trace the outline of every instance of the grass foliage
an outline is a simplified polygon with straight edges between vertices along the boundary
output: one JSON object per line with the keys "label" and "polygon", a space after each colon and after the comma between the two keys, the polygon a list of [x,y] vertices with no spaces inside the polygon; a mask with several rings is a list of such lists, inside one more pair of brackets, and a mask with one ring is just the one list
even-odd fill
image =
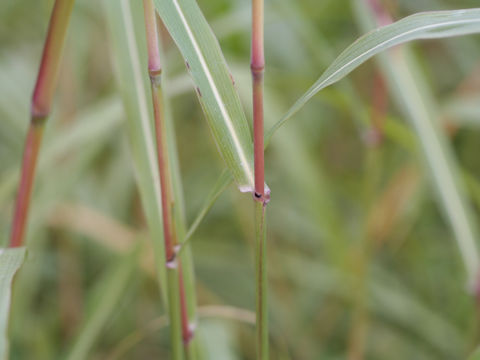
{"label": "grass foliage", "polygon": [[[479,10],[406,16],[422,11],[448,11],[478,6],[476,0],[387,0],[379,2],[397,23],[353,43],[372,28],[372,13],[359,6],[361,0],[274,0],[265,3],[265,125],[269,142],[265,157],[267,182],[273,194],[268,213],[268,253],[270,352],[271,359],[465,359],[478,357],[479,322],[474,292],[478,263],[476,225],[480,219],[480,132],[480,34],[433,40],[438,37],[479,33]],[[167,278],[163,264],[162,226],[141,2],[128,0],[77,0],[73,12],[53,111],[45,130],[28,228],[28,257],[15,278],[8,330],[11,359],[126,359],[169,358],[171,353],[164,288]],[[200,359],[255,359],[255,250],[252,199],[231,183],[252,188],[253,152],[251,137],[250,16],[250,3],[238,0],[198,0],[162,0],[155,3],[167,28],[161,27],[164,66],[163,81],[175,203],[174,214],[178,238],[189,242],[181,252],[190,319],[197,322],[195,352]],[[28,119],[30,98],[52,1],[3,0],[0,9],[0,248],[6,247]],[[0,252],[0,359],[5,349],[6,297],[15,269],[3,269],[5,254]],[[396,47],[368,62],[374,46],[380,51],[413,39],[425,39]],[[183,11],[187,24],[202,31],[193,41],[180,15]],[[206,74],[204,63],[209,67],[213,81]]]}

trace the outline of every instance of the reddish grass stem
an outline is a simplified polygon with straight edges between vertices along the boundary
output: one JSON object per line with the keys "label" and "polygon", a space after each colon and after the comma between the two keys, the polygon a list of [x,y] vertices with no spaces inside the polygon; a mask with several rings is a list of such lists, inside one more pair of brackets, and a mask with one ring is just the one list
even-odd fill
{"label": "reddish grass stem", "polygon": [[152,0],[143,0],[144,10],[148,57],[148,71],[151,82],[152,100],[153,104],[157,151],[157,157],[160,180],[163,226],[164,238],[167,263],[174,261],[175,257],[175,253],[172,228],[172,201],[170,181],[168,177],[168,166],[167,149],[165,135],[164,113],[162,101],[161,86],[161,72],[162,72],[160,55],[158,43],[158,36],[156,18],[154,6]]}
{"label": "reddish grass stem", "polygon": [[31,120],[24,148],[20,183],[16,200],[10,240],[10,247],[18,247],[23,245],[32,190],[34,182],[37,160],[42,138],[44,126],[50,112],[59,72],[59,65],[61,60],[69,21],[75,0],[56,0],[52,11],[38,75],[32,98],[31,109]]}
{"label": "reddish grass stem", "polygon": [[[177,240],[173,218],[173,197],[168,160],[168,151],[166,137],[166,127],[162,100],[161,81],[161,75],[162,71],[159,44],[156,16],[154,5],[152,0],[143,0],[148,58],[148,70],[151,83],[152,98],[154,114],[155,129],[157,148],[157,155],[160,183],[164,239],[167,268],[169,272],[178,271],[178,286],[168,289],[169,292],[178,291],[180,309],[181,329],[183,342],[187,356],[190,353],[189,344],[193,338],[193,332],[189,322],[185,289],[180,259],[177,256],[176,252]],[[172,325],[176,320],[178,314],[170,313],[171,320]],[[173,310],[172,304],[169,304],[171,311]],[[177,336],[177,334],[172,334],[172,338]]]}
{"label": "reddish grass stem", "polygon": [[60,61],[61,61],[66,34],[74,1],[75,0],[56,0],[54,6],[50,20],[47,36],[43,51],[41,63],[33,95],[32,104],[32,120],[44,120],[49,115],[58,78]]}
{"label": "reddish grass stem", "polygon": [[33,186],[36,164],[43,133],[43,125],[32,123],[30,126],[25,143],[22,165],[22,170],[19,189],[17,195],[14,215],[11,232],[10,245],[12,247],[17,247],[22,246],[27,219],[27,217],[31,194]]}
{"label": "reddish grass stem", "polygon": [[179,264],[179,270],[180,296],[181,308],[182,330],[182,336],[185,347],[190,343],[193,338],[194,334],[193,330],[189,323],[187,306],[186,299],[185,288],[183,276],[183,272],[181,264]]}
{"label": "reddish grass stem", "polygon": [[252,76],[252,81],[254,144],[255,209],[255,217],[256,259],[255,263],[256,271],[256,325],[257,359],[267,360],[269,356],[268,305],[267,297],[268,293],[266,242],[266,223],[265,219],[266,205],[269,200],[269,194],[265,192],[264,159],[264,117],[263,96],[265,59],[264,58],[264,4],[263,0],[252,0],[252,28],[251,51],[251,61],[250,65]]}
{"label": "reddish grass stem", "polygon": [[263,31],[263,19],[264,7],[263,0],[253,0],[252,5],[252,30],[251,53],[251,69],[253,84],[253,113],[254,135],[254,163],[255,185],[255,197],[263,201],[265,200],[264,177],[264,125],[263,94],[263,82],[265,62],[264,58]]}

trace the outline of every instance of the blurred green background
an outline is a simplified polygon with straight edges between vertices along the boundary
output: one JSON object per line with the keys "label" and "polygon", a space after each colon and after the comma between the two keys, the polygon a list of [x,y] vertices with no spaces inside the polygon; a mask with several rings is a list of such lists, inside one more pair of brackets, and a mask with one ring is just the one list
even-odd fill
{"label": "blurred green background", "polygon": [[[475,301],[466,280],[465,270],[452,233],[436,195],[415,136],[374,61],[369,61],[340,83],[321,92],[275,134],[266,154],[266,177],[272,193],[268,216],[269,269],[272,359],[463,359],[474,349],[480,337]],[[31,211],[28,240],[29,254],[15,284],[11,322],[11,359],[61,359],[92,327],[102,327],[87,358],[91,359],[141,359],[168,358],[168,332],[157,318],[164,313],[145,237],[146,227],[134,175],[123,110],[113,72],[111,48],[102,0],[77,0],[73,13],[53,115],[48,122]],[[254,359],[255,351],[252,318],[254,306],[253,224],[251,199],[231,185],[219,198],[192,239],[200,317],[198,332],[207,359]],[[267,127],[273,125],[296,99],[318,78],[335,56],[362,34],[349,0],[271,0],[266,2],[266,47],[265,110]],[[6,244],[29,113],[29,107],[52,1],[2,0],[0,4],[0,241]],[[423,90],[435,99],[438,123],[449,137],[466,184],[474,224],[480,220],[480,127],[480,36],[414,43],[410,48],[428,86]],[[165,33],[166,60],[188,223],[194,219],[223,168],[180,54]],[[201,0],[197,1],[218,38],[249,117],[251,113],[249,58],[250,2],[245,0]],[[395,19],[424,10],[456,9],[478,6],[477,0],[391,0],[382,2]],[[122,277],[122,267],[129,244],[139,241],[146,242],[131,275]],[[88,315],[104,305],[105,321],[94,325]],[[108,289],[115,288],[115,280],[127,286],[110,300]]]}

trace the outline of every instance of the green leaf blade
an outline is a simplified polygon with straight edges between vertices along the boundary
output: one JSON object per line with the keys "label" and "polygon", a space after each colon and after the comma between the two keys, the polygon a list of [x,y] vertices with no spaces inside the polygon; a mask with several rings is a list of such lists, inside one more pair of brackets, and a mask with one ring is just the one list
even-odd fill
{"label": "green leaf blade", "polygon": [[340,80],[369,59],[385,50],[404,43],[415,40],[441,38],[480,33],[480,9],[467,9],[462,10],[427,12],[412,15],[386,26],[381,27],[369,32],[358,39],[341,53],[320,77],[301,98],[299,98],[283,117],[267,134],[268,139],[286,121],[302,108],[316,93],[328,86]]}
{"label": "green leaf blade", "polygon": [[[443,208],[445,217],[449,222],[462,258],[468,278],[468,284],[472,289],[475,285],[480,262],[476,240],[478,236],[478,232],[473,221],[473,213],[465,194],[464,185],[458,175],[461,173],[452,148],[444,133],[437,124],[438,113],[434,110],[438,107],[414,59],[410,54],[407,47],[381,55],[379,59],[379,65],[386,79],[390,90],[400,109],[405,115],[415,132],[424,155],[426,165],[431,176],[431,182],[436,189],[439,203]],[[364,30],[376,26],[373,11],[363,2],[353,2],[359,22]]]}
{"label": "green leaf blade", "polygon": [[14,276],[24,261],[26,249],[23,247],[19,248],[0,249],[0,359],[3,360],[8,358],[8,340],[7,333],[11,299],[11,289]]}
{"label": "green leaf blade", "polygon": [[242,192],[253,191],[254,184],[253,169],[253,146],[250,132],[246,118],[219,45],[215,37],[197,4],[194,0],[183,0],[161,1],[155,0],[156,7],[166,27],[176,43],[187,63],[189,70],[197,88],[197,93],[208,123],[219,149],[239,188]]}

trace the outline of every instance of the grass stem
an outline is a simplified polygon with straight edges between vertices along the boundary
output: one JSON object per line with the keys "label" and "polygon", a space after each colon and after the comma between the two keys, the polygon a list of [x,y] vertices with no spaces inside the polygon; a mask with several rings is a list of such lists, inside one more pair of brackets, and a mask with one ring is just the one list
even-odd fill
{"label": "grass stem", "polygon": [[266,242],[266,231],[265,212],[266,208],[265,204],[259,201],[255,201],[255,218],[256,240],[256,325],[257,347],[257,359],[265,360],[269,358],[269,342],[268,319],[268,305],[267,296],[268,292],[267,269]]}
{"label": "grass stem", "polygon": [[161,75],[162,71],[155,8],[152,0],[143,0],[148,57],[148,70],[151,82],[152,100],[153,104],[158,165],[160,181],[163,225],[164,239],[168,280],[168,290],[170,322],[171,326],[172,355],[174,359],[182,359],[182,343],[188,359],[191,359],[189,345],[193,337],[192,327],[190,326],[187,305],[185,287],[181,265],[181,261],[176,252],[177,242],[173,210],[174,209],[173,192],[171,181],[171,174],[168,161],[168,151],[161,84]]}
{"label": "grass stem", "polygon": [[32,123],[29,128],[26,140],[22,163],[22,170],[19,189],[17,195],[14,215],[11,232],[10,245],[12,247],[17,247],[22,246],[26,224],[28,211],[33,184],[38,154],[43,134],[44,125],[40,124]]}
{"label": "grass stem", "polygon": [[50,19],[48,30],[36,83],[33,94],[31,106],[31,120],[24,148],[20,184],[16,200],[10,240],[10,246],[15,248],[23,245],[32,189],[34,182],[37,159],[41,144],[44,126],[50,112],[59,72],[59,66],[62,56],[67,29],[73,6],[75,0],[56,0],[53,9]]}
{"label": "grass stem", "polygon": [[174,360],[179,360],[183,359],[182,325],[181,314],[180,287],[180,281],[178,268],[179,264],[175,257],[173,260],[167,263],[167,271],[168,305],[170,324],[171,358]]}
{"label": "grass stem", "polygon": [[265,193],[264,158],[264,119],[263,96],[265,59],[264,58],[264,4],[263,0],[252,0],[252,28],[251,51],[251,61],[250,65],[252,77],[252,81],[254,144],[254,161],[255,191],[254,195],[255,205],[256,259],[256,310],[257,348],[257,359],[269,359],[268,322],[268,306],[267,295],[268,289],[266,253],[266,226],[265,217],[266,205],[269,200],[269,193]]}
{"label": "grass stem", "polygon": [[263,17],[264,9],[263,0],[253,0],[252,5],[252,28],[251,63],[250,65],[251,69],[253,84],[253,113],[254,135],[254,159],[255,181],[255,198],[263,199],[265,195],[264,182],[264,132],[263,109],[263,82],[265,62],[264,58],[263,33]]}

